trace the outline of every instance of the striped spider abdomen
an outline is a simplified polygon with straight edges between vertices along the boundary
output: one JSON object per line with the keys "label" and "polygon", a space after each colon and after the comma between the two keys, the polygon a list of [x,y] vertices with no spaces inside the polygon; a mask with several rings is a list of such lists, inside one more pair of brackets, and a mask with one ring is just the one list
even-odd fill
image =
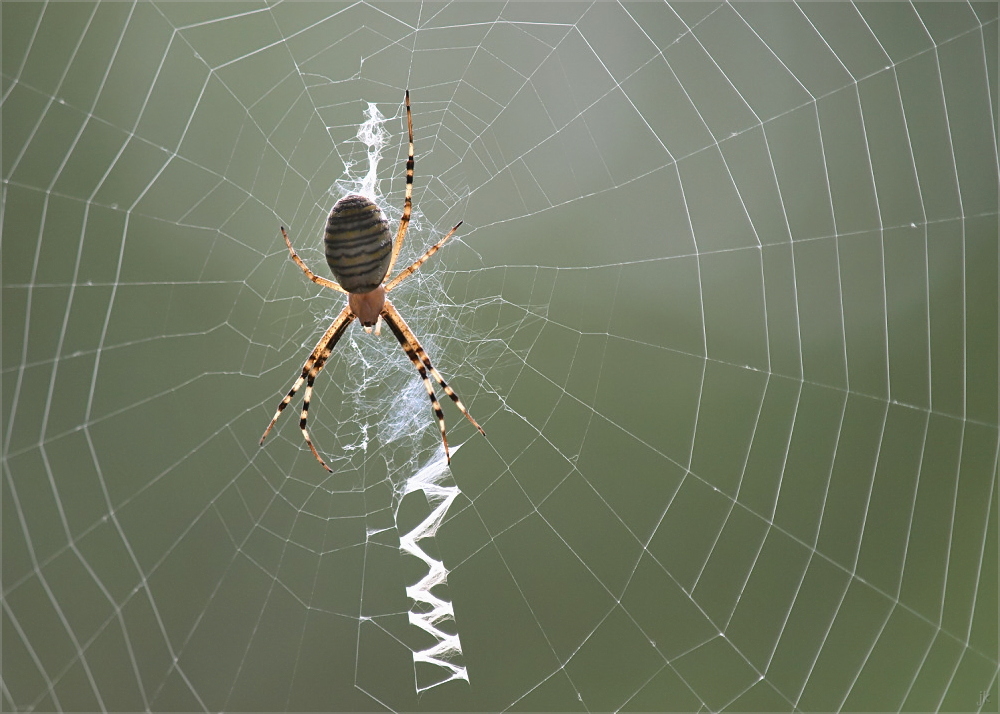
{"label": "striped spider abdomen", "polygon": [[324,239],[327,263],[340,286],[350,293],[369,293],[382,284],[388,270],[391,257],[393,240],[389,230],[389,223],[381,209],[369,198],[356,194],[349,194],[336,202],[328,218]]}

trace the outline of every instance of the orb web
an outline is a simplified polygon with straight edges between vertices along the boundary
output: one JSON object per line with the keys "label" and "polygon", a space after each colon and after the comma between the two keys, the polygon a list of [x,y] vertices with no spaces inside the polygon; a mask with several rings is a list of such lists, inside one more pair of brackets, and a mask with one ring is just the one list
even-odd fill
{"label": "orb web", "polygon": [[[10,710],[996,710],[997,694],[997,4],[639,4],[2,3],[2,585],[3,649],[0,695]],[[317,381],[310,432],[334,475],[317,466],[288,414],[261,450],[258,436],[343,297],[306,281],[289,258],[277,227],[284,224],[305,262],[324,275],[320,230],[334,200],[352,190],[375,198],[394,224],[401,212],[407,153],[403,90],[411,90],[416,150],[413,219],[400,264],[414,259],[460,219],[460,233],[394,293],[394,302],[489,437],[481,438],[450,404],[443,404],[455,450],[448,470],[422,383],[392,337],[350,329]]]}

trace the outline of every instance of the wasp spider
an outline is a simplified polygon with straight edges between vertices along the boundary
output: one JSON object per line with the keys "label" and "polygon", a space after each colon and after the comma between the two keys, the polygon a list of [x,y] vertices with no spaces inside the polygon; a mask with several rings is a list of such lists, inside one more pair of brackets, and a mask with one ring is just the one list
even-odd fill
{"label": "wasp spider", "polygon": [[281,231],[292,259],[310,281],[348,295],[347,304],[321,338],[304,364],[300,375],[279,405],[260,441],[261,446],[282,412],[302,385],[306,385],[299,425],[306,443],[314,456],[323,467],[332,472],[314,446],[307,429],[308,412],[314,381],[349,325],[356,319],[369,331],[381,319],[386,322],[421,377],[437,419],[446,457],[450,461],[444,416],[429,377],[428,372],[481,434],[486,433],[469,413],[459,397],[434,367],[416,337],[386,295],[412,274],[456,232],[462,222],[455,226],[411,265],[386,282],[395,264],[408,228],[411,214],[414,167],[413,130],[408,90],[405,92],[405,103],[409,140],[404,208],[394,241],[390,234],[388,221],[380,208],[367,197],[351,193],[337,201],[329,216],[324,237],[326,260],[337,282],[315,275],[295,252],[284,226]]}

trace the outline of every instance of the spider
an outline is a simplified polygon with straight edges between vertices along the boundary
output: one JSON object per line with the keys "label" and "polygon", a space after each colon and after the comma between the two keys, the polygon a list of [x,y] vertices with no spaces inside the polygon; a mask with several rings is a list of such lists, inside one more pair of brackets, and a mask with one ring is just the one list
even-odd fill
{"label": "spider", "polygon": [[450,462],[444,415],[428,375],[432,376],[470,422],[485,436],[485,432],[469,413],[459,397],[434,367],[415,335],[386,295],[412,274],[447,242],[461,225],[461,221],[412,264],[385,283],[395,264],[408,228],[411,214],[414,167],[413,129],[408,89],[404,94],[409,139],[404,207],[395,238],[391,238],[388,221],[379,207],[368,198],[357,194],[350,194],[338,200],[329,215],[324,239],[327,262],[337,282],[315,275],[304,263],[295,251],[284,227],[280,229],[293,261],[313,283],[347,294],[347,304],[323,335],[306,361],[298,378],[281,402],[260,440],[261,447],[282,412],[305,382],[306,386],[299,425],[306,443],[317,461],[328,471],[333,471],[323,460],[312,442],[306,425],[314,381],[349,325],[357,318],[368,333],[375,325],[377,335],[381,319],[385,321],[420,375],[437,419],[447,461]]}

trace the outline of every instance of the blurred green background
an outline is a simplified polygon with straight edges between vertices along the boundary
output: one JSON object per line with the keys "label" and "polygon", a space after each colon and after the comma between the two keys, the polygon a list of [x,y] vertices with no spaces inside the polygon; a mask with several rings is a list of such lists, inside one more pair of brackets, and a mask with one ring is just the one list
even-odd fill
{"label": "blurred green background", "polygon": [[[2,708],[13,710],[994,710],[998,701],[998,313],[997,4],[318,3],[2,3]],[[460,219],[459,236],[393,295],[395,303],[489,435],[483,439],[445,402],[454,454],[446,483],[461,489],[441,527],[421,544],[450,570],[435,592],[455,608],[441,628],[459,635],[466,678],[439,683],[445,670],[413,659],[436,641],[410,623],[408,588],[427,568],[399,550],[400,536],[427,515],[423,495],[401,496],[408,477],[441,459],[438,432],[419,379],[387,330],[379,338],[352,327],[317,382],[310,431],[335,474],[323,472],[300,439],[295,401],[262,450],[256,441],[343,298],[306,281],[289,259],[277,227],[285,224],[306,262],[325,276],[319,232],[331,206],[368,168],[367,148],[356,137],[371,102],[386,119],[377,191],[394,222],[402,207],[406,87],[412,94],[416,146],[415,215],[404,257],[411,260]]]}

